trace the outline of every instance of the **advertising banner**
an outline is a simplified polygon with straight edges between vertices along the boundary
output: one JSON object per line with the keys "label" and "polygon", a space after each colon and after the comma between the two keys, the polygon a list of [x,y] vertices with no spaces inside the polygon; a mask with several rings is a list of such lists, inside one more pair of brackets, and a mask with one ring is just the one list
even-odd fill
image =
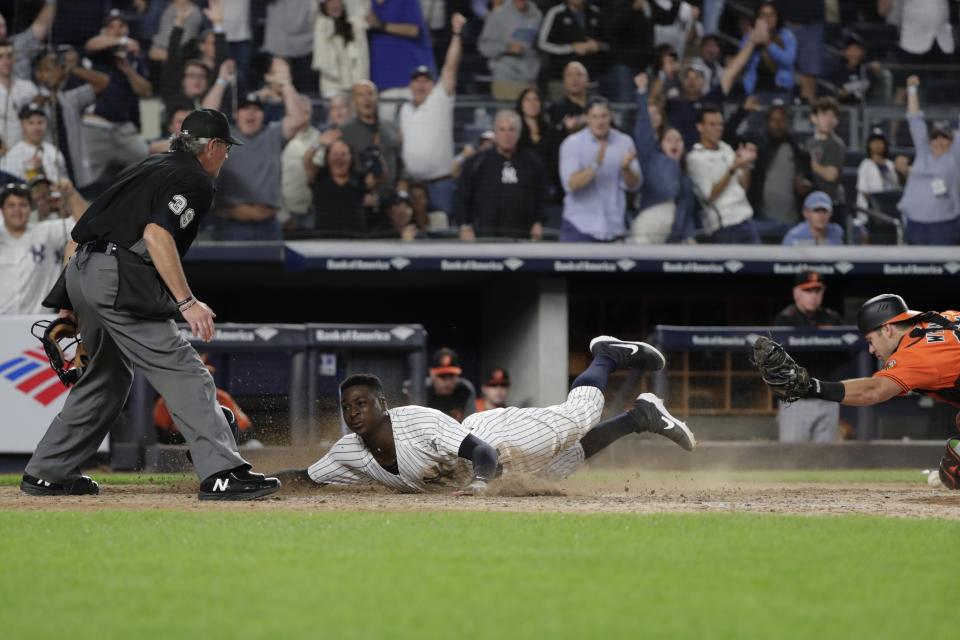
{"label": "advertising banner", "polygon": [[[67,392],[54,371],[50,366],[39,341],[31,335],[30,328],[35,321],[54,317],[42,314],[41,316],[0,316],[0,453],[32,453],[51,421],[62,408]],[[99,450],[106,451],[106,440]]]}

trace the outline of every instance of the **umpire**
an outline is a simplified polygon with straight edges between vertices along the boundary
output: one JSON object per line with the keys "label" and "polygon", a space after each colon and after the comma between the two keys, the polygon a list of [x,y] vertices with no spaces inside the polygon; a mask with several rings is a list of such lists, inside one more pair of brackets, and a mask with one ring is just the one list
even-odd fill
{"label": "umpire", "polygon": [[135,365],[165,400],[176,424],[188,443],[200,482],[199,499],[236,500],[259,498],[279,490],[280,481],[250,471],[251,466],[239,454],[226,419],[217,402],[214,380],[190,344],[181,336],[173,319],[179,313],[195,335],[208,342],[214,335],[214,312],[192,294],[180,264],[213,200],[214,182],[233,144],[242,144],[232,137],[226,117],[216,110],[201,109],[189,113],[180,132],[171,138],[170,152],[149,158],[121,173],[113,185],[94,201],[74,229],[68,251],[70,259],[62,278],[43,304],[60,310],[60,316],[76,319],[91,361],[71,390],[60,414],[54,419],[26,467],[20,490],[31,495],[74,495],[99,493],[98,484],[80,473],[79,464],[94,454],[127,400]]}

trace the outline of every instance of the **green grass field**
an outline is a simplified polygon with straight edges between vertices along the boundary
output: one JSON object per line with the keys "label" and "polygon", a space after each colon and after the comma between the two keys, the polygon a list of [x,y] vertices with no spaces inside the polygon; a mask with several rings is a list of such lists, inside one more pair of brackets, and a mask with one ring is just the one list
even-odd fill
{"label": "green grass field", "polygon": [[[948,562],[960,534],[960,522],[856,516],[807,517],[734,513],[658,514],[564,514],[560,513],[289,511],[276,502],[269,511],[248,504],[237,510],[0,510],[0,639],[52,638],[137,640],[179,638],[698,638],[900,638],[950,635],[956,574]],[[916,483],[916,470],[839,472],[739,472],[726,477],[741,482]],[[104,484],[178,484],[190,475],[99,475]],[[624,472],[587,471],[582,479],[600,484],[624,476]],[[16,484],[18,476],[1,476],[0,485]],[[691,475],[664,472],[664,479]]]}

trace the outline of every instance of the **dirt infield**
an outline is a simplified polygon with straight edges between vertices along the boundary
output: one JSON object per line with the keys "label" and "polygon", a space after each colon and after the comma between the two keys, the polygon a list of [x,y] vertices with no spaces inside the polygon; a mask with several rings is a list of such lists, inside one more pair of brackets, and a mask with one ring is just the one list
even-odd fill
{"label": "dirt infield", "polygon": [[501,484],[491,496],[457,497],[447,494],[398,494],[377,488],[286,490],[262,501],[238,503],[198,502],[193,484],[168,486],[154,485],[103,486],[99,497],[34,498],[21,494],[16,487],[0,487],[0,510],[36,511],[59,510],[141,509],[154,510],[309,511],[475,511],[587,513],[691,513],[722,512],[827,515],[861,514],[894,517],[960,520],[960,494],[922,484],[781,484],[716,480],[708,485],[679,478],[669,480],[626,477],[617,481],[579,481],[575,478],[552,486],[524,480]]}

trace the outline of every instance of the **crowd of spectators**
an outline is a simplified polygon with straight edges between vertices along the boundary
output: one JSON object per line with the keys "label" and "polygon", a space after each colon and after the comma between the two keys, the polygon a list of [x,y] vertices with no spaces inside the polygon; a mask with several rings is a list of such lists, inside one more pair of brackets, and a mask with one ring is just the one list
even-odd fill
{"label": "crowd of spectators", "polygon": [[[922,87],[936,84],[935,68],[921,66],[915,75],[904,66],[953,63],[956,3],[945,0],[745,0],[734,7],[720,0],[471,0],[17,0],[0,3],[0,170],[14,183],[74,184],[81,195],[92,199],[126,167],[153,153],[162,153],[192,108],[224,110],[243,145],[233,148],[218,181],[215,205],[202,233],[215,240],[278,240],[285,234],[326,238],[497,239],[651,243],[866,243],[874,241],[868,221],[900,218],[910,244],[960,243],[960,161],[949,123],[928,124],[919,108]],[[842,110],[878,97],[887,104],[904,104],[910,148],[893,158],[898,123],[872,130],[860,166],[850,166]],[[455,109],[464,93],[500,104],[497,110],[478,107],[473,124],[458,122]],[[869,37],[883,28],[894,30],[896,46],[880,60]],[[161,125],[162,133],[146,138],[146,118]],[[465,146],[457,143],[460,130],[475,136]],[[851,26],[878,27],[863,36]]]}

